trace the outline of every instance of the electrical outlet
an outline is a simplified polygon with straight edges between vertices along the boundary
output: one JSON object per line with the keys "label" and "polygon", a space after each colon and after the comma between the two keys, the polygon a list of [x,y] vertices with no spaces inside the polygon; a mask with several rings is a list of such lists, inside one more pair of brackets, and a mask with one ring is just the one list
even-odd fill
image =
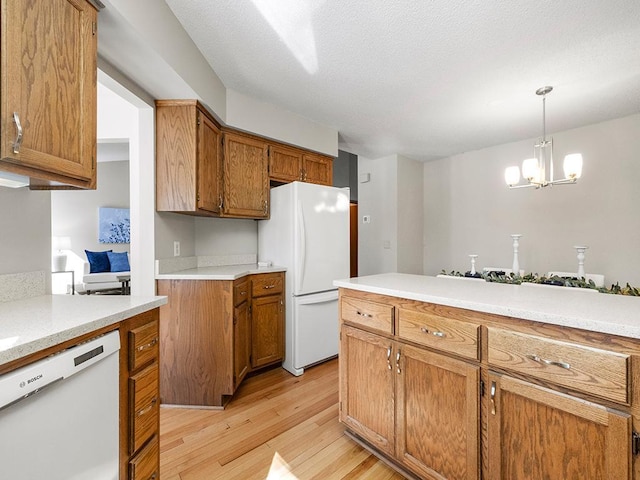
{"label": "electrical outlet", "polygon": [[370,215],[364,215],[362,218],[363,225],[371,222],[371,218]]}
{"label": "electrical outlet", "polygon": [[174,249],[174,256],[180,256],[180,242],[178,241],[174,241],[173,245]]}

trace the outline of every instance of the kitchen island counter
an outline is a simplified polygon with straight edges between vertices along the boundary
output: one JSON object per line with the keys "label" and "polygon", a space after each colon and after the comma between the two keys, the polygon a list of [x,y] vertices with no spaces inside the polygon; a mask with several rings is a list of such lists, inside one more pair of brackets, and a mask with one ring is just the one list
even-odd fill
{"label": "kitchen island counter", "polygon": [[343,288],[471,310],[493,314],[633,338],[640,339],[640,298],[600,293],[594,290],[533,284],[511,285],[457,277],[439,277],[394,273],[389,273],[334,281],[334,285]]}
{"label": "kitchen island counter", "polygon": [[153,309],[167,303],[166,297],[160,296],[95,296],[43,295],[25,299],[0,303],[0,366],[37,352],[120,322],[128,318]]}

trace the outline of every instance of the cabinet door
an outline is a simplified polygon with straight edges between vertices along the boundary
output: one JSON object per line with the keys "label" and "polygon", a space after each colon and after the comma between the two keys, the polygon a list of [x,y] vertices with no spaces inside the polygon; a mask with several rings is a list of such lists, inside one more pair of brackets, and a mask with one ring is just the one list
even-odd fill
{"label": "cabinet door", "polygon": [[340,420],[352,430],[370,442],[379,450],[389,455],[394,455],[395,383],[394,342],[387,338],[342,325],[339,361],[340,375]]}
{"label": "cabinet door", "polygon": [[251,363],[252,368],[258,368],[262,366],[277,362],[282,360],[284,355],[284,318],[283,295],[271,295],[252,299],[251,324],[251,338],[252,342]]}
{"label": "cabinet door", "polygon": [[249,371],[249,365],[251,344],[250,329],[250,319],[248,302],[244,302],[238,306],[234,307],[234,317],[233,321],[234,327],[233,331],[234,357],[234,390],[239,385]]}
{"label": "cabinet door", "polygon": [[219,214],[222,204],[222,163],[221,140],[220,130],[209,117],[198,111],[198,145],[197,154],[198,158],[196,163],[197,173],[197,192],[196,196],[197,208],[201,210],[205,210],[212,213]]}
{"label": "cabinet door", "polygon": [[449,480],[470,480],[479,478],[479,367],[469,363],[424,350],[398,344],[399,363],[393,367],[397,374],[397,420],[396,432],[397,458],[410,469],[429,478],[445,478]]}
{"label": "cabinet door", "polygon": [[577,479],[584,480],[607,479],[625,480],[630,479],[631,457],[631,419],[629,415],[589,402],[506,376],[502,376],[490,372],[488,394],[488,424],[489,478],[494,480],[565,479]]}
{"label": "cabinet door", "polygon": [[[2,125],[1,157],[8,169],[39,179],[54,181],[86,188],[95,188],[96,135],[97,27],[97,10],[86,0],[46,0],[30,1],[2,0],[1,49],[2,95],[1,104]],[[18,122],[23,132],[20,147],[13,148],[17,137]]]}
{"label": "cabinet door", "polygon": [[269,206],[268,202],[269,190],[268,165],[267,144],[255,138],[234,133],[226,132],[224,136],[224,180],[223,193],[224,197],[223,214],[227,216],[232,216],[254,218],[269,218]]}
{"label": "cabinet door", "polygon": [[303,178],[305,182],[320,184],[329,186],[333,185],[333,177],[332,168],[333,160],[329,157],[320,156],[320,155],[305,154],[303,157]]}
{"label": "cabinet door", "polygon": [[290,182],[298,180],[302,180],[302,152],[294,149],[273,145],[269,147],[269,175],[271,180],[283,182]]}

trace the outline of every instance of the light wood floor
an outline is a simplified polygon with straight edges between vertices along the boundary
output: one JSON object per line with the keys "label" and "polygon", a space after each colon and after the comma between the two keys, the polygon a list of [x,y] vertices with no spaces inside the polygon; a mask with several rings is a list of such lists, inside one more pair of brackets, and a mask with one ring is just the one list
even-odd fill
{"label": "light wood floor", "polygon": [[338,421],[338,361],[334,360],[306,370],[303,376],[295,377],[281,368],[270,370],[245,380],[224,411],[174,408],[162,408],[160,415],[161,476],[163,480],[215,480],[336,479],[400,480],[404,478],[344,435],[344,428]]}

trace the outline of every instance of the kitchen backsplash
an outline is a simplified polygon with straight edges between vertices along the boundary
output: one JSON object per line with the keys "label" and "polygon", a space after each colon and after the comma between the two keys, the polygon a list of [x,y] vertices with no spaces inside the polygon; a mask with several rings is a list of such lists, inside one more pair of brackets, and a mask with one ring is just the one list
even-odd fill
{"label": "kitchen backsplash", "polygon": [[40,296],[45,294],[45,271],[36,271],[32,272],[0,275],[0,302],[5,302]]}
{"label": "kitchen backsplash", "polygon": [[234,255],[179,257],[156,260],[156,274],[166,274],[189,269],[201,267],[256,264],[257,262],[257,254],[238,254]]}

